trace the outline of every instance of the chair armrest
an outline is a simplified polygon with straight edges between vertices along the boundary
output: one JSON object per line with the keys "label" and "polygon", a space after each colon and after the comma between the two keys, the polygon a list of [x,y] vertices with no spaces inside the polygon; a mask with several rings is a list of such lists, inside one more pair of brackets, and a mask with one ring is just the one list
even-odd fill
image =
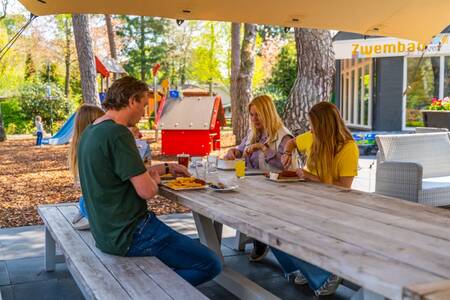
{"label": "chair armrest", "polygon": [[377,167],[375,192],[384,195],[408,200],[416,202],[418,201],[418,196],[419,192],[422,188],[423,167],[419,163],[408,162],[384,161],[379,163]]}

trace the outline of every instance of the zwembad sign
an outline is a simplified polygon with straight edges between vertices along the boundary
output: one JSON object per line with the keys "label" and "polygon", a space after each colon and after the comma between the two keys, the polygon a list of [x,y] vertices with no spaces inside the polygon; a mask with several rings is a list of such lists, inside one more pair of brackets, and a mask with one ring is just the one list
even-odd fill
{"label": "zwembad sign", "polygon": [[425,55],[450,54],[449,34],[442,34],[435,37],[427,47],[423,44],[407,40],[392,38],[375,38],[352,40],[334,41],[333,46],[335,53],[335,59],[367,58],[380,57],[407,56],[412,56],[421,55],[425,51]]}

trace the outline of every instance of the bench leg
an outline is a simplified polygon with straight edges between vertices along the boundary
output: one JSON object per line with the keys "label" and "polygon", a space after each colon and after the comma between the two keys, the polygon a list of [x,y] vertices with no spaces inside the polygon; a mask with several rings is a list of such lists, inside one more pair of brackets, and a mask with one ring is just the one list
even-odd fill
{"label": "bench leg", "polygon": [[55,270],[56,262],[56,246],[55,242],[46,226],[45,229],[45,270],[48,271],[53,271]]}
{"label": "bench leg", "polygon": [[233,249],[237,251],[243,251],[245,250],[245,246],[249,241],[250,239],[244,234],[238,231],[236,231],[236,233],[234,241]]}
{"label": "bench leg", "polygon": [[385,298],[385,297],[369,290],[362,288],[361,288],[352,296],[351,300],[384,300]]}

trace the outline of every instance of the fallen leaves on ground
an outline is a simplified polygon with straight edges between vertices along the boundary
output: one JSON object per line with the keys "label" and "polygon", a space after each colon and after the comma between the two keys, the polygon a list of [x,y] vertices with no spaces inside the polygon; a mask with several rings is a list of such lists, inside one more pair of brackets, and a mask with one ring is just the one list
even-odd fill
{"label": "fallen leaves on ground", "polygon": [[[68,202],[77,202],[81,194],[78,188],[74,185],[72,177],[68,169],[67,159],[68,145],[35,147],[35,139],[10,139],[4,142],[0,142],[0,228],[43,224],[37,212],[37,205],[42,204],[50,204]],[[161,196],[157,196],[148,202],[149,209],[153,210],[157,215],[187,212],[188,209]]]}

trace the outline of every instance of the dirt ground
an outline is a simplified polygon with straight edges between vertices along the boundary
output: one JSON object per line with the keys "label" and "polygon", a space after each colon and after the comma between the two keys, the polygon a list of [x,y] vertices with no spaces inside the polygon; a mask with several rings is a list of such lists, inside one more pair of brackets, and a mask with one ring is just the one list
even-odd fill
{"label": "dirt ground", "polygon": [[[37,205],[67,202],[77,202],[81,192],[75,186],[67,166],[67,159],[68,145],[36,147],[34,145],[35,139],[26,138],[24,139],[10,139],[0,143],[0,228],[42,224],[41,220],[37,213]],[[159,196],[147,202],[150,209],[159,215],[189,211],[182,206]]]}

